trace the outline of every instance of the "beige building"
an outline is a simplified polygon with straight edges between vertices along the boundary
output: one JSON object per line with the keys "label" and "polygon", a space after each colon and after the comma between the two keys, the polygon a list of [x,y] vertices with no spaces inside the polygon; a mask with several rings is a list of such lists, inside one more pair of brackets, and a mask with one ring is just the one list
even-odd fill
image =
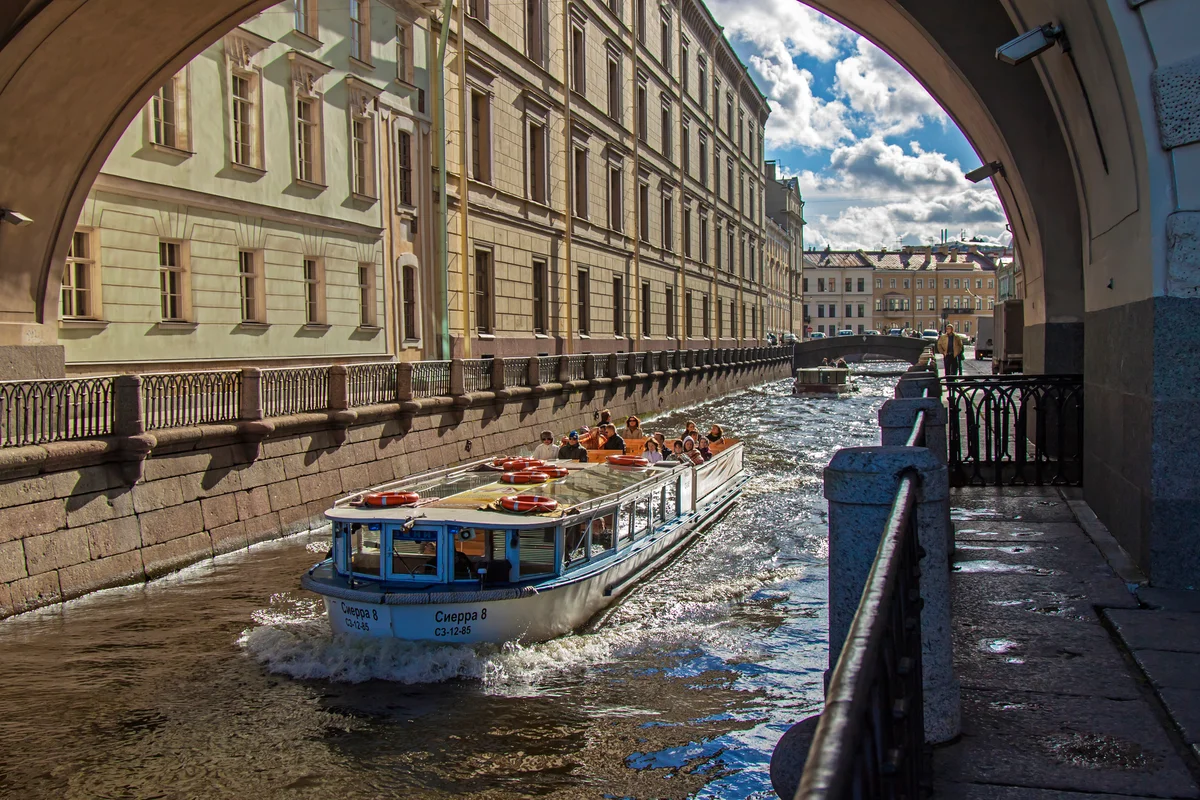
{"label": "beige building", "polygon": [[800,192],[798,177],[778,178],[776,172],[777,163],[770,161],[765,163],[766,191],[765,195],[767,216],[778,226],[786,240],[783,254],[782,295],[778,299],[785,315],[780,317],[777,329],[791,332],[800,337],[804,331],[804,299],[802,289],[803,270],[805,265],[803,200]]}
{"label": "beige building", "polygon": [[[373,0],[350,0],[342,6],[321,6],[314,0],[295,0],[265,10],[212,45],[161,87],[117,142],[83,208],[62,283],[59,325],[69,371],[78,373],[233,364],[270,365],[388,358],[406,338],[419,346],[421,335],[403,316],[420,284],[413,252],[423,235],[414,203],[429,171],[428,77],[425,67],[429,40],[416,8]],[[411,289],[403,285],[407,267]]]}
{"label": "beige building", "polygon": [[803,271],[801,280],[803,300],[803,316],[806,337],[814,332],[833,337],[840,330],[850,330],[858,334],[875,329],[876,322],[873,312],[872,268],[860,251],[835,251],[827,249],[823,251],[810,251],[803,253]]}
{"label": "beige building", "polygon": [[769,310],[787,302],[784,288],[763,269],[768,245],[764,212],[763,131],[769,108],[704,6],[697,2],[651,4],[648,0],[504,3],[470,0],[455,13],[446,69],[448,196],[448,325],[453,354],[474,356],[749,345],[765,338]]}

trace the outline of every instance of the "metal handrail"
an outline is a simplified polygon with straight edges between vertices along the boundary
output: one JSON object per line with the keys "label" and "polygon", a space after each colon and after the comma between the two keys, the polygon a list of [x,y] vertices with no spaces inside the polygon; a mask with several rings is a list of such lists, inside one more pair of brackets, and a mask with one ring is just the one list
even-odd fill
{"label": "metal handrail", "polygon": [[917,471],[907,469],[901,476],[898,491],[843,649],[831,674],[824,710],[820,716],[794,800],[840,800],[846,798],[918,797],[925,777],[919,573],[920,550],[915,523]]}
{"label": "metal handrail", "polygon": [[909,437],[906,443],[907,447],[921,447],[925,446],[925,436],[926,414],[925,410],[919,410],[915,416],[913,427]]}

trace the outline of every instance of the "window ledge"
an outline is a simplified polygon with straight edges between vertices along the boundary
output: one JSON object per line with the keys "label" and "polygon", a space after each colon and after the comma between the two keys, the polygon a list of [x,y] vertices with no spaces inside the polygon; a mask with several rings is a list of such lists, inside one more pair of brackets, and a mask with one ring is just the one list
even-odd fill
{"label": "window ledge", "polygon": [[291,32],[307,43],[316,46],[321,46],[322,44],[321,40],[306,32],[298,29],[293,29]]}
{"label": "window ledge", "polygon": [[369,61],[365,61],[351,55],[348,59],[350,64],[365,70],[374,71],[375,67],[373,63]]}
{"label": "window ledge", "polygon": [[402,347],[407,348],[417,348],[421,346],[421,341],[418,337],[418,339],[404,339],[402,342]]}
{"label": "window ledge", "polygon": [[378,197],[375,196],[362,194],[352,191],[351,194],[352,199],[364,203],[373,204],[378,201]]}
{"label": "window ledge", "polygon": [[194,330],[198,327],[198,323],[193,321],[179,320],[165,320],[157,323],[158,329],[171,330]]}
{"label": "window ledge", "polygon": [[365,333],[369,333],[373,334],[378,333],[381,329],[381,327],[377,325],[360,325],[355,329]]}
{"label": "window ledge", "polygon": [[395,213],[403,218],[410,219],[416,219],[418,215],[418,210],[415,206],[401,203],[398,202]]}
{"label": "window ledge", "polygon": [[577,334],[580,339],[590,339],[591,337],[589,333],[585,333],[581,332]]}
{"label": "window ledge", "polygon": [[79,329],[83,330],[90,329],[101,330],[107,327],[109,323],[109,320],[88,318],[66,318],[60,320],[60,327],[71,329]]}
{"label": "window ledge", "polygon": [[259,177],[265,176],[267,173],[266,169],[240,163],[235,161],[231,161],[230,166],[232,169]]}
{"label": "window ledge", "polygon": [[306,180],[297,178],[293,181],[298,185],[304,187],[322,191],[328,188],[326,184]]}
{"label": "window ledge", "polygon": [[495,336],[493,333],[479,332],[477,330],[476,335],[478,339],[485,340],[494,340]]}
{"label": "window ledge", "polygon": [[194,151],[162,144],[151,141],[148,145],[154,150],[183,158],[187,158],[194,155]]}
{"label": "window ledge", "polygon": [[259,330],[264,330],[270,327],[269,323],[257,321],[244,321],[246,320],[240,322],[238,327],[246,329]]}
{"label": "window ledge", "polygon": [[551,338],[548,334],[535,332],[534,334],[534,338],[539,339],[549,339]]}
{"label": "window ledge", "polygon": [[322,331],[326,331],[330,329],[331,325],[324,323],[307,323],[302,327],[307,330]]}

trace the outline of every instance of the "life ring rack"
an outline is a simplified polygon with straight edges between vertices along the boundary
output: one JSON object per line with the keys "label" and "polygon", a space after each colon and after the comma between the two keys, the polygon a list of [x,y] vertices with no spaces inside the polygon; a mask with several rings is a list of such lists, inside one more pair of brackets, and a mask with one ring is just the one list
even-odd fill
{"label": "life ring rack", "polygon": [[550,476],[543,471],[530,469],[526,469],[518,471],[506,472],[501,475],[501,481],[505,483],[514,484],[526,484],[543,483],[550,479]]}
{"label": "life ring rack", "polygon": [[560,478],[565,477],[569,474],[569,470],[565,467],[554,465],[547,465],[545,466],[535,468],[537,472],[543,473],[552,478]]}
{"label": "life ring rack", "polygon": [[517,513],[545,513],[555,511],[559,503],[554,499],[539,495],[523,494],[524,495],[506,496],[500,498],[499,503],[504,510]]}
{"label": "life ring rack", "polygon": [[364,504],[371,507],[392,507],[416,504],[420,499],[419,493],[408,491],[382,491],[366,493],[361,499]]}
{"label": "life ring rack", "polygon": [[634,467],[646,467],[650,465],[648,460],[639,456],[620,454],[622,455],[611,455],[607,457],[606,462],[611,465],[617,466]]}

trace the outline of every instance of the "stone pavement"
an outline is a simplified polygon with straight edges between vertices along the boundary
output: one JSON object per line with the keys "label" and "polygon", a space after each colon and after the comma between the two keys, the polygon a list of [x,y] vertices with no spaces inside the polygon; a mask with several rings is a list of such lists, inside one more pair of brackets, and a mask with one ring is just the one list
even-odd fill
{"label": "stone pavement", "polygon": [[1075,492],[1063,495],[1055,488],[958,489],[951,491],[956,540],[952,579],[955,670],[962,688],[962,734],[958,742],[934,750],[935,797],[971,800],[1092,800],[1130,798],[1199,798],[1196,744],[1200,738],[1200,598],[1188,593],[1167,593],[1138,586],[1144,580]]}

